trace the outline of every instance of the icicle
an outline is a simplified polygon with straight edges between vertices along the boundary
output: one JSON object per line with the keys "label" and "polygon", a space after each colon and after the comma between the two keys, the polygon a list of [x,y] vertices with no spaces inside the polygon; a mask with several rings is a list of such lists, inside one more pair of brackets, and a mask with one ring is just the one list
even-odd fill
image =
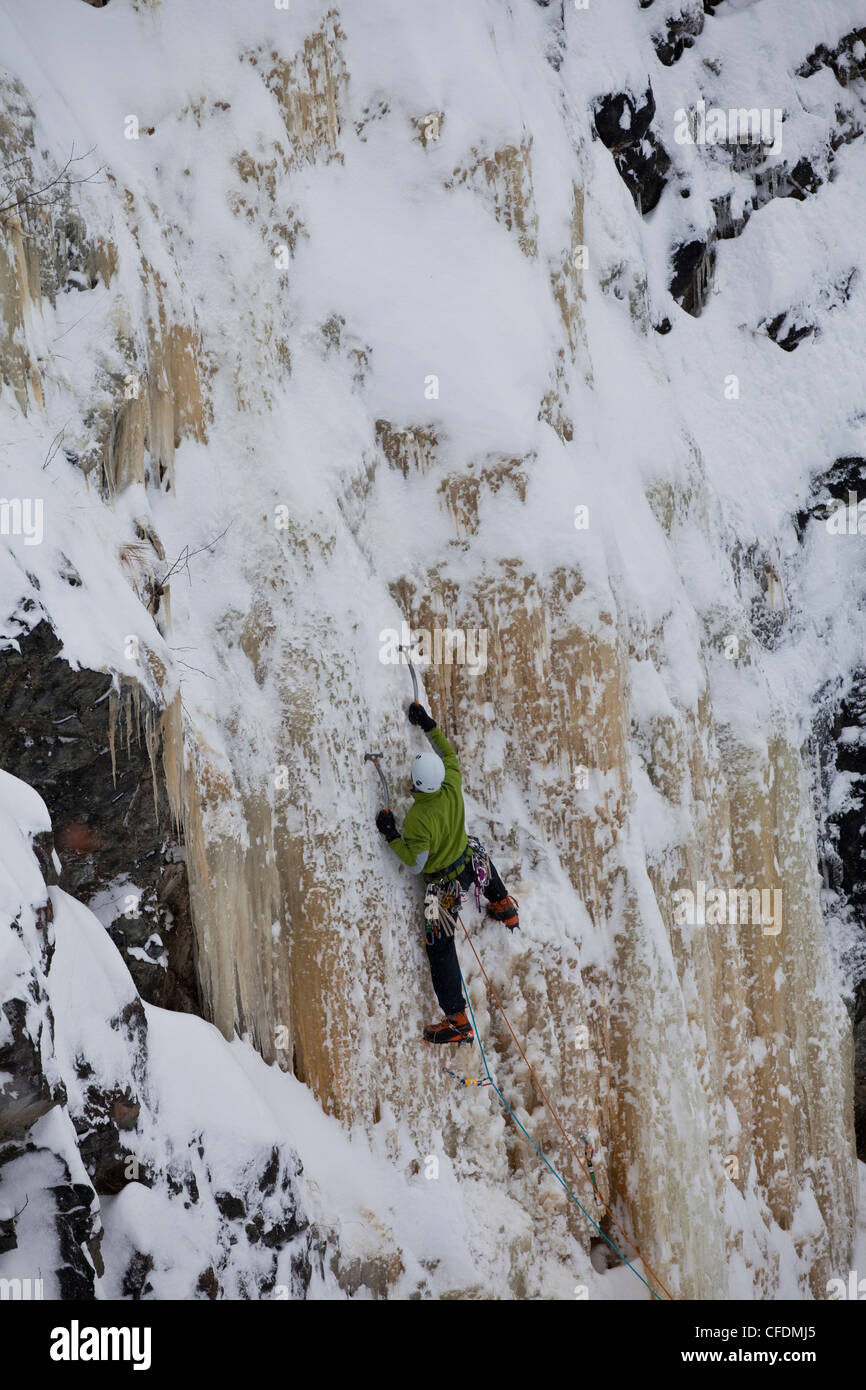
{"label": "icicle", "polygon": [[159,823],[158,788],[156,765],[156,757],[159,746],[159,725],[154,716],[152,707],[148,707],[145,716],[145,742],[151,771],[155,816]]}
{"label": "icicle", "polygon": [[162,760],[166,791],[175,835],[180,833],[183,817],[183,793],[181,784],[183,763],[182,714],[179,693],[160,716],[160,735],[162,750]]}
{"label": "icicle", "polygon": [[108,717],[108,739],[111,761],[113,786],[116,786],[116,755],[115,738],[118,710],[118,697],[113,690],[109,696]]}

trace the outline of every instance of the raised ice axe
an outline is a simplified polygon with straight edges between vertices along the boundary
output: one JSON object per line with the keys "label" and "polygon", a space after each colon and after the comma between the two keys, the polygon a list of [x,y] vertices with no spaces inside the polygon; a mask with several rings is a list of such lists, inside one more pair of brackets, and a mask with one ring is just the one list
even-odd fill
{"label": "raised ice axe", "polygon": [[390,795],[387,780],[381,766],[381,760],[384,755],[380,752],[365,752],[363,761],[372,763],[377,771],[382,787],[384,799],[384,805],[383,809],[390,810]]}

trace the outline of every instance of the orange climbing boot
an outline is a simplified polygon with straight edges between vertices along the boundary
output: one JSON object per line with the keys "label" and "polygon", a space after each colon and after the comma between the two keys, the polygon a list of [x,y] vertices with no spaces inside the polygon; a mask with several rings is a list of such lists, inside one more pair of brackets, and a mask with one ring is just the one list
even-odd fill
{"label": "orange climbing boot", "polygon": [[511,932],[519,927],[518,906],[517,901],[508,895],[502,899],[488,903],[486,911],[488,916],[503,923]]}
{"label": "orange climbing boot", "polygon": [[475,1038],[465,1010],[445,1018],[442,1022],[425,1028],[423,1036],[425,1042],[437,1044],[454,1043],[472,1043]]}

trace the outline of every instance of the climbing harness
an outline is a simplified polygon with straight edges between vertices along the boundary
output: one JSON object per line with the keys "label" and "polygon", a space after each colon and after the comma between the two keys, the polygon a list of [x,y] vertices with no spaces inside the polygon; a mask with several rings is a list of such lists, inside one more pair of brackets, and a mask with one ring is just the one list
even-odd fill
{"label": "climbing harness", "polygon": [[449,883],[460,875],[469,863],[472,857],[472,844],[469,840],[466,847],[460,857],[451,864],[439,870],[433,871],[425,875],[426,882],[436,884]]}
{"label": "climbing harness", "polygon": [[428,880],[424,903],[425,935],[428,942],[440,935],[440,930],[447,936],[454,936],[455,918],[466,896],[466,891],[461,884],[459,876],[471,863],[473,874],[476,909],[481,910],[481,895],[490,879],[490,860],[487,850],[477,838],[469,837],[466,850],[455,863]]}

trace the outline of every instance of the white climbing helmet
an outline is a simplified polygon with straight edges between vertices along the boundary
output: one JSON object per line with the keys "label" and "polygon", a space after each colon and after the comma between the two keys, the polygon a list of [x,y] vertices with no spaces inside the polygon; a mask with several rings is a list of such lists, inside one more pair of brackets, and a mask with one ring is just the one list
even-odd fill
{"label": "white climbing helmet", "polygon": [[412,769],[412,783],[415,790],[426,793],[438,791],[442,784],[445,772],[444,764],[441,758],[433,751],[424,751],[415,756]]}

